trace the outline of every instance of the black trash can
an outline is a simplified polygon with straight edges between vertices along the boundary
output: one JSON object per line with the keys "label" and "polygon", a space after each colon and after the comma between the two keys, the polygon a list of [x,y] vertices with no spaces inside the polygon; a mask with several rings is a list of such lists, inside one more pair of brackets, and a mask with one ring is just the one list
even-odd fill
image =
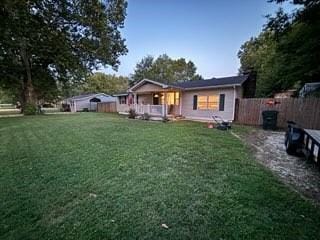
{"label": "black trash can", "polygon": [[272,110],[267,110],[269,111],[264,111],[262,112],[263,120],[263,129],[268,130],[275,130],[277,127],[277,119],[278,111]]}

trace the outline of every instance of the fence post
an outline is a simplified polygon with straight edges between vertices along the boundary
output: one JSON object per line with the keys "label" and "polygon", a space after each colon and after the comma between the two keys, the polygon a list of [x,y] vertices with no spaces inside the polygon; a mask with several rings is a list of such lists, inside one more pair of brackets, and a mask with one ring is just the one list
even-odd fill
{"label": "fence post", "polygon": [[235,112],[234,121],[238,121],[238,116],[239,112],[238,114],[239,110],[239,100],[237,97],[235,100]]}

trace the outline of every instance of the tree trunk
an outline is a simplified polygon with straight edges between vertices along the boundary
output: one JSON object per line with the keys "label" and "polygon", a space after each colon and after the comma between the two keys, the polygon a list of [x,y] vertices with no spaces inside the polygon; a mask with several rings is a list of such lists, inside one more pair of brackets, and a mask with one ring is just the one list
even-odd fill
{"label": "tree trunk", "polygon": [[27,105],[25,104],[30,104],[35,105],[36,101],[35,99],[33,83],[32,84],[31,66],[30,61],[28,57],[26,51],[26,49],[23,45],[21,48],[21,57],[25,68],[26,74],[24,78],[23,91],[24,98],[24,102],[23,106]]}

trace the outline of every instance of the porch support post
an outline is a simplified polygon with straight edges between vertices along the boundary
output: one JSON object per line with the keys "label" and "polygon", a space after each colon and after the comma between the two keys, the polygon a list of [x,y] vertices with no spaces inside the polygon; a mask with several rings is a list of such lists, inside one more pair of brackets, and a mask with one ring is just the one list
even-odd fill
{"label": "porch support post", "polygon": [[233,117],[232,121],[236,120],[235,119],[235,106],[236,102],[235,104],[236,100],[236,88],[237,87],[233,86],[234,91],[232,92],[234,92],[233,95]]}
{"label": "porch support post", "polygon": [[164,92],[164,96],[163,109],[163,117],[166,117],[167,113],[167,92]]}
{"label": "porch support post", "polygon": [[179,95],[179,114],[181,117],[182,113],[182,93],[180,90]]}
{"label": "porch support post", "polygon": [[165,114],[165,107],[163,103],[162,108],[162,115],[164,118]]}
{"label": "porch support post", "polygon": [[137,94],[135,93],[133,93],[133,102],[135,111],[137,112],[138,108],[137,103]]}
{"label": "porch support post", "polygon": [[137,95],[138,94],[134,93],[134,104],[137,104]]}

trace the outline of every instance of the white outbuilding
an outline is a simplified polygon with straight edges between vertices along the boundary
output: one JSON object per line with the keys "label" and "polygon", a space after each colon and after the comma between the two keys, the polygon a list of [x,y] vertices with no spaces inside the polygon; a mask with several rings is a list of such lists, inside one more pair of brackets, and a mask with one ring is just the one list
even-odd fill
{"label": "white outbuilding", "polygon": [[99,102],[116,102],[116,98],[110,95],[103,93],[94,93],[92,94],[86,94],[72,97],[64,100],[65,103],[70,105],[71,112],[84,111],[96,111],[98,101]]}

